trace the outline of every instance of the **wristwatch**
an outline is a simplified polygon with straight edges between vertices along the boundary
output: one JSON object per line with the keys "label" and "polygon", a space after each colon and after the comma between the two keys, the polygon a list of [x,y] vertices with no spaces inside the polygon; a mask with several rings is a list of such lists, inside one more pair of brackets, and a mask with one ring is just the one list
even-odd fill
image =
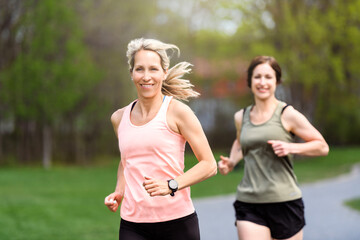
{"label": "wristwatch", "polygon": [[171,179],[169,180],[168,181],[168,186],[169,188],[172,192],[169,194],[172,196],[176,195],[174,194],[178,189],[178,184],[176,180],[172,179]]}

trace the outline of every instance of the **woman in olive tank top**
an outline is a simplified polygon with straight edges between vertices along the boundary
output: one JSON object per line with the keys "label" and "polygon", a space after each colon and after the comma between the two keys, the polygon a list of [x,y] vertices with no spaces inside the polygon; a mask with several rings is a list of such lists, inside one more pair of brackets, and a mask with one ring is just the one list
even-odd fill
{"label": "woman in olive tank top", "polygon": [[[237,136],[232,146],[229,158],[222,156],[218,164],[220,174],[227,175],[242,158],[245,162],[244,176],[237,188],[236,200],[234,204],[239,239],[243,240],[260,239],[287,239],[298,240],[303,238],[303,229],[305,225],[303,201],[292,166],[292,154],[307,156],[323,156],[328,154],[329,148],[326,142],[322,136],[301,113],[285,103],[278,100],[275,96],[276,85],[281,83],[281,69],[274,57],[258,56],[253,59],[249,66],[247,80],[254,97],[254,104],[235,113],[234,119],[237,132]],[[294,134],[305,141],[302,143],[296,143],[292,140]]]}

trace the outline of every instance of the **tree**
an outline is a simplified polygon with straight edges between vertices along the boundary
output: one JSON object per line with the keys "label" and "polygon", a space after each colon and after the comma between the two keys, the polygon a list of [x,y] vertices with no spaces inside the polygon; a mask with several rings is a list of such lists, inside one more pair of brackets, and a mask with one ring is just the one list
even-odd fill
{"label": "tree", "polygon": [[[11,1],[0,0],[0,57],[0,72],[10,64],[14,59],[16,55],[18,50],[17,45],[15,39],[16,37],[15,30],[18,26],[21,19],[23,13],[23,9],[21,7],[21,1],[17,0]],[[8,113],[9,106],[3,101],[0,101],[0,159],[4,158],[3,157],[3,135],[10,130],[7,126],[10,121],[11,117]],[[3,81],[0,77],[0,93],[3,88]],[[1,94],[0,97],[1,100]]]}
{"label": "tree", "polygon": [[[1,95],[4,101],[8,106],[16,122],[17,127],[32,125],[42,128],[43,166],[47,168],[51,166],[52,144],[52,134],[56,121],[63,118],[74,106],[83,99],[99,78],[88,51],[83,43],[83,37],[78,24],[76,15],[73,8],[69,8],[69,1],[57,1],[47,0],[41,1],[34,1],[21,2],[24,12],[21,24],[17,27],[15,35],[20,43],[20,50],[15,59],[8,67],[4,69],[1,75],[2,82]],[[30,131],[28,127],[24,127],[21,132],[23,141],[19,141],[19,145],[29,141],[26,132]],[[26,158],[28,146],[18,148],[22,158]]]}

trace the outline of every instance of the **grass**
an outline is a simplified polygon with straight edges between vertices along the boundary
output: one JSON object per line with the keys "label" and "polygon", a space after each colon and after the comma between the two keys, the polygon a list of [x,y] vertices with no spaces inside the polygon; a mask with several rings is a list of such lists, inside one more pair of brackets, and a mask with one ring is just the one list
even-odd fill
{"label": "grass", "polygon": [[[111,213],[103,204],[104,198],[107,194],[113,191],[116,178],[117,158],[106,164],[84,168],[85,167],[55,167],[47,171],[37,167],[17,167],[0,169],[0,239],[9,239],[13,240],[22,239],[32,240],[53,239],[78,239],[87,240],[100,239],[105,240],[118,238],[119,213]],[[335,176],[347,172],[356,163],[360,163],[360,148],[335,148],[330,153],[328,157],[311,159],[299,160],[295,162],[295,171],[301,184]],[[236,187],[242,177],[243,167],[241,166],[227,176],[217,175],[192,187],[192,197],[196,198],[217,195],[235,193]],[[187,169],[197,162],[190,154],[186,159]],[[220,152],[214,155],[219,160]]]}
{"label": "grass", "polygon": [[73,167],[71,168],[57,168],[47,171],[38,168],[2,169],[0,172],[0,227],[0,239],[32,239],[36,240],[47,239],[116,239],[119,220],[119,215],[110,213],[103,204],[103,198],[114,189],[113,185],[116,177],[116,170],[109,168],[94,168],[86,169]]}
{"label": "grass", "polygon": [[356,198],[345,202],[345,205],[349,207],[358,211],[360,211],[360,197],[358,198]]}

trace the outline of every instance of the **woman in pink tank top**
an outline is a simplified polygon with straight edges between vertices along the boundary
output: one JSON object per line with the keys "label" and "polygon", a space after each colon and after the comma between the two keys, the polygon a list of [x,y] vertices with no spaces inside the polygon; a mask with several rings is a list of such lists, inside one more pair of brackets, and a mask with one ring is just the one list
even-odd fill
{"label": "woman in pink tank top", "polygon": [[[138,98],[127,106],[114,112],[111,118],[115,133],[118,139],[121,158],[118,168],[116,190],[105,198],[105,204],[111,211],[116,212],[121,203],[120,213],[121,217],[119,239],[200,239],[199,229],[197,216],[190,197],[190,186],[206,179],[216,174],[217,170],[216,162],[199,121],[190,108],[179,100],[186,100],[191,97],[196,97],[200,95],[192,89],[193,85],[187,80],[181,78],[184,74],[189,73],[191,64],[182,62],[169,69],[169,61],[167,50],[179,51],[177,46],[152,39],[133,39],[128,45],[127,54],[131,77],[137,91]],[[186,141],[188,142],[199,162],[190,169],[184,173],[184,154]]]}

